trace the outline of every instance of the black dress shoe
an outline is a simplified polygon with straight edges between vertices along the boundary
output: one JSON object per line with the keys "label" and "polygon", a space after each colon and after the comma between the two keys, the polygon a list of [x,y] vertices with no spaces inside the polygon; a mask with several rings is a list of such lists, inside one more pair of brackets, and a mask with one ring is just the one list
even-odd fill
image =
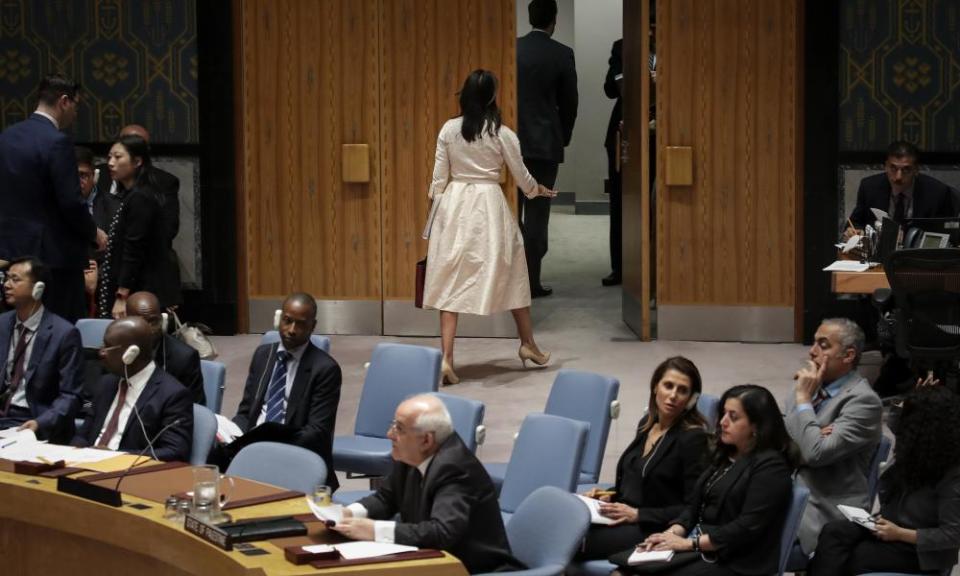
{"label": "black dress shoe", "polygon": [[531,298],[537,298],[544,297],[552,295],[553,291],[551,287],[547,286],[540,286],[532,289],[531,294]]}
{"label": "black dress shoe", "polygon": [[620,274],[612,273],[601,280],[603,286],[607,287],[612,286],[620,285],[622,282],[622,278]]}

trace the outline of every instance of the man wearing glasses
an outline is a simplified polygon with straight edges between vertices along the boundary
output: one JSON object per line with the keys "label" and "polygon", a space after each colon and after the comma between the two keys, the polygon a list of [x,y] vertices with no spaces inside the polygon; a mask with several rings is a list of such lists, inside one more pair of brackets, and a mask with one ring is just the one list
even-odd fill
{"label": "man wearing glasses", "polygon": [[938,218],[956,216],[957,210],[953,206],[949,187],[935,178],[918,172],[918,149],[910,143],[903,141],[894,141],[887,149],[884,173],[871,176],[863,179],[859,187],[856,206],[850,216],[851,223],[859,230],[876,220],[870,208],[876,208],[888,213],[893,220],[901,223],[910,218]]}

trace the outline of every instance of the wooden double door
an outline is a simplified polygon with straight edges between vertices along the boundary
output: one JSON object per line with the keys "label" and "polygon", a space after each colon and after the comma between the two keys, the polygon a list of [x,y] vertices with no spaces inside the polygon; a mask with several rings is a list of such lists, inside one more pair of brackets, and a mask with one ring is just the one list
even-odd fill
{"label": "wooden double door", "polygon": [[287,293],[304,290],[318,299],[318,331],[326,333],[387,334],[435,333],[437,316],[413,308],[415,263],[426,254],[426,243],[420,237],[429,207],[426,195],[432,172],[437,132],[444,122],[458,113],[457,93],[470,70],[484,68],[494,71],[501,80],[499,102],[508,125],[515,118],[515,8],[512,0],[235,0],[238,116],[237,127],[240,312],[241,331],[270,330],[274,311]]}

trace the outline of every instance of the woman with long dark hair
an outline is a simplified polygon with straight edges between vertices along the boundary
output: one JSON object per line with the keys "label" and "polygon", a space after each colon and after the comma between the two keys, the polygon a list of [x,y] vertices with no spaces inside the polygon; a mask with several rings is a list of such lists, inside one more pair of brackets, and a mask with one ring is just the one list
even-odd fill
{"label": "woman with long dark hair", "polygon": [[444,381],[455,385],[459,380],[453,369],[453,349],[459,313],[487,315],[506,310],[512,311],[520,339],[519,358],[525,363],[528,359],[538,365],[547,364],[550,355],[541,351],[534,340],[530,312],[530,289],[522,237],[515,217],[508,206],[499,183],[505,164],[527,197],[554,197],[557,193],[538,184],[523,165],[517,135],[502,123],[496,99],[498,83],[493,73],[476,69],[467,78],[459,95],[461,115],[446,122],[438,135],[435,164],[429,197],[438,203],[430,232],[423,300],[424,307],[440,310]]}
{"label": "woman with long dark hair", "polygon": [[611,494],[596,488],[583,495],[601,500],[600,513],[614,521],[613,525],[591,525],[578,558],[582,560],[605,558],[616,552],[635,545],[652,533],[664,530],[692,500],[698,479],[707,464],[708,442],[705,420],[697,409],[697,400],[702,391],[701,375],[693,362],[681,355],[665,359],[653,372],[650,382],[650,396],[648,412],[639,422],[636,436],[621,457],[617,465],[616,482]]}
{"label": "woman with long dark hair", "polygon": [[165,239],[162,216],[157,192],[151,178],[151,158],[148,143],[141,136],[123,136],[110,148],[108,167],[123,200],[112,219],[108,231],[108,244],[101,268],[97,294],[98,316],[105,318],[125,318],[125,300],[130,293],[142,290],[154,292],[163,307],[170,304],[175,290],[174,280],[164,273],[168,243]]}
{"label": "woman with long dark hair", "polygon": [[[661,572],[677,576],[696,576],[769,575],[777,572],[782,528],[787,515],[792,493],[792,474],[798,463],[799,452],[787,433],[778,404],[770,392],[763,387],[748,384],[731,387],[721,397],[712,463],[700,477],[691,503],[667,530],[651,535],[636,548],[643,550],[686,552],[670,561],[673,567]],[[627,559],[634,550],[630,549],[610,559],[630,572]]]}
{"label": "woman with long dark hair", "polygon": [[905,398],[895,430],[894,464],[880,477],[880,513],[872,529],[846,520],[828,522],[821,531],[809,573],[814,576],[863,574],[873,572],[922,573],[940,574],[956,565],[960,544],[960,410],[960,401],[955,393],[941,386],[924,386],[913,391]]}

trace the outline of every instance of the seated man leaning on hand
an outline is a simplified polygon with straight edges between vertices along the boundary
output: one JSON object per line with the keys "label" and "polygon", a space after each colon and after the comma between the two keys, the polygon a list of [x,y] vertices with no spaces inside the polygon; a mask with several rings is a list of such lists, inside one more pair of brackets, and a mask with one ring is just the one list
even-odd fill
{"label": "seated man leaning on hand", "polygon": [[790,436],[800,449],[803,462],[799,472],[800,480],[810,489],[810,497],[802,520],[799,537],[802,549],[808,554],[814,551],[821,528],[829,521],[844,519],[835,505],[842,504],[871,510],[867,485],[871,462],[881,435],[881,401],[865,378],[856,370],[864,345],[864,333],[857,324],[846,318],[825,319],[818,328],[810,352],[808,366],[798,371],[794,377],[796,384],[793,393],[786,400],[785,425]]}
{"label": "seated man leaning on hand", "polygon": [[[482,465],[454,431],[449,413],[439,398],[429,395],[411,397],[397,407],[394,422],[388,432],[392,445],[393,469],[377,492],[344,509],[344,519],[333,528],[348,538],[400,544],[444,550],[458,557],[470,573],[494,571],[500,569],[517,569],[520,565],[511,555],[494,486]],[[398,513],[399,521],[389,520]]]}

